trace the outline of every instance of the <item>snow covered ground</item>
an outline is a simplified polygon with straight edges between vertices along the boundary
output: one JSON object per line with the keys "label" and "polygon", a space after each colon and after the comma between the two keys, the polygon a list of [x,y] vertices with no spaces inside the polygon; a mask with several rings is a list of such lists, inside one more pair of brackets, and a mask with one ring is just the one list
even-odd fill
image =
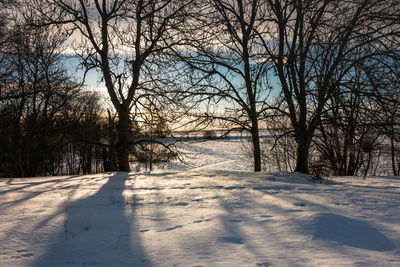
{"label": "snow covered ground", "polygon": [[242,155],[241,142],[236,140],[199,142],[183,144],[188,165],[176,164],[164,165],[154,172],[117,173],[81,176],[11,179],[0,179],[0,266],[241,266],[400,266],[400,177],[369,177],[365,180],[357,177],[335,177],[331,182],[317,183],[308,176],[291,173],[251,173],[251,168]]}

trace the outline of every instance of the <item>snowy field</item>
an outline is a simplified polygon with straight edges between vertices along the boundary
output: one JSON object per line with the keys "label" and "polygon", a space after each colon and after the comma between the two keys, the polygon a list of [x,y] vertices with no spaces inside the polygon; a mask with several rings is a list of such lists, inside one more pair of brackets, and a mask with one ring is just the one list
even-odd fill
{"label": "snowy field", "polygon": [[177,163],[161,166],[154,172],[115,173],[81,176],[11,179],[0,179],[0,266],[236,266],[400,266],[400,177],[369,177],[365,180],[358,177],[336,177],[325,183],[317,183],[308,176],[290,173],[253,173],[243,157],[240,141],[226,140],[183,144],[187,165]]}

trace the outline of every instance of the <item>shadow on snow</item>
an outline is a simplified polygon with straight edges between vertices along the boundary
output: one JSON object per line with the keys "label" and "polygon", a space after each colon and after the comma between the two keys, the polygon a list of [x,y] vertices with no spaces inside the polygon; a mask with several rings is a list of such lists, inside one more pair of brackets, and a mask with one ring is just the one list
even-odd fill
{"label": "shadow on snow", "polygon": [[97,193],[87,198],[70,203],[66,202],[64,209],[64,225],[63,230],[53,237],[53,242],[46,250],[44,254],[35,262],[34,266],[66,266],[81,265],[104,266],[141,266],[145,267],[151,265],[144,252],[138,232],[132,226],[135,219],[135,204],[124,198],[123,193],[125,189],[125,182],[134,176],[127,173],[116,173],[103,185]]}
{"label": "shadow on snow", "polygon": [[375,251],[390,251],[395,249],[396,247],[392,242],[376,229],[365,222],[336,214],[332,213],[321,213],[314,218],[313,225],[314,234],[313,235],[313,239],[317,240],[334,241],[341,245],[344,245],[352,247]]}

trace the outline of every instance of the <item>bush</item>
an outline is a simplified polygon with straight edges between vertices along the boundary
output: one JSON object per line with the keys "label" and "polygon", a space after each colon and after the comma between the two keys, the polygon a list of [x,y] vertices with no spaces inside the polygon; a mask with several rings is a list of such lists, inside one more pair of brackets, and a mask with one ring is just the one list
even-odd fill
{"label": "bush", "polygon": [[148,142],[145,143],[142,143],[134,148],[132,152],[133,160],[133,161],[142,162],[142,163],[151,161],[150,160],[151,158],[152,162],[168,162],[172,160],[177,158],[177,153],[166,147],[162,145],[157,143],[153,143],[152,145]]}
{"label": "bush", "polygon": [[210,130],[206,130],[205,132],[204,130],[203,137],[205,139],[215,139],[217,137],[217,133],[216,135],[215,131]]}

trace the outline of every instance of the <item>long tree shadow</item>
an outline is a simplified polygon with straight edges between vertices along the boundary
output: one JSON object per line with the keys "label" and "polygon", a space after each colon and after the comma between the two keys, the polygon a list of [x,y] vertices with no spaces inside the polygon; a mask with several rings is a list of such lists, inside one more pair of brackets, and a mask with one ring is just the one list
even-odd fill
{"label": "long tree shadow", "polygon": [[[78,187],[75,186],[66,185],[66,181],[84,180],[81,175],[77,175],[65,177],[54,179],[48,179],[40,181],[33,181],[29,182],[28,178],[10,178],[6,183],[7,187],[0,189],[0,195],[6,195],[4,194],[20,191],[32,191],[28,194],[24,194],[22,198],[14,198],[11,200],[0,203],[0,207],[10,207],[29,200],[34,198],[45,193],[50,192],[55,190],[66,189],[74,189]],[[38,189],[42,186],[46,186],[46,189]],[[13,181],[18,179],[18,182]],[[24,179],[28,180],[25,183]]]}
{"label": "long tree shadow", "polygon": [[79,266],[83,265],[100,266],[152,266],[147,258],[141,243],[139,233],[133,229],[133,225],[135,218],[135,204],[124,198],[125,183],[128,179],[132,179],[128,173],[116,173],[103,185],[97,193],[87,198],[70,203],[66,199],[64,210],[64,216],[63,229],[55,236],[51,245],[47,248],[45,252],[34,264],[34,266]]}

